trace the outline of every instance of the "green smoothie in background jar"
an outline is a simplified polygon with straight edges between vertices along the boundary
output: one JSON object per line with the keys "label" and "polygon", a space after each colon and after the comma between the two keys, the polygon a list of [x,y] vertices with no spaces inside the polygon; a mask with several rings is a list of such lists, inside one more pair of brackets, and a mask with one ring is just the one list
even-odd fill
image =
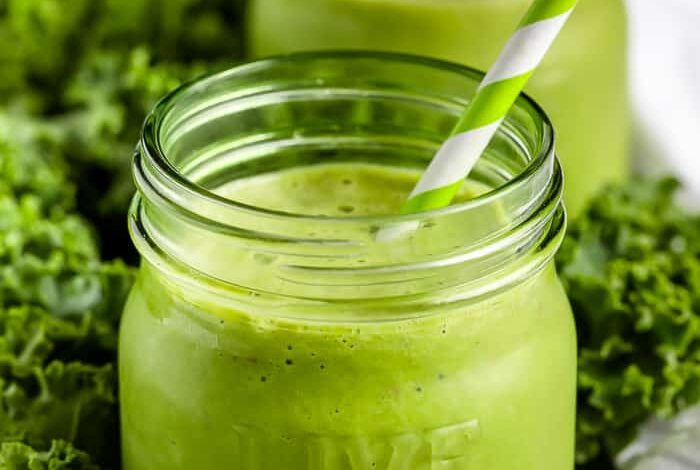
{"label": "green smoothie in background jar", "polygon": [[[575,334],[571,312],[551,261],[564,233],[561,172],[554,154],[553,133],[545,114],[530,100],[521,97],[451,208],[414,215],[395,215],[440,143],[445,139],[481,78],[477,71],[416,57],[368,54],[304,55],[253,63],[203,79],[181,89],[159,104],[147,121],[133,168],[139,189],[130,216],[131,231],[144,263],[125,310],[120,338],[120,383],[124,470],[221,469],[270,470],[563,470],[573,468],[576,358]],[[385,226],[411,226],[391,241],[376,236]],[[429,80],[434,85],[422,88],[417,77]]]}
{"label": "green smoothie in background jar", "polygon": [[[256,57],[296,51],[323,49],[356,49],[385,50],[413,53],[446,59],[483,69],[490,67],[533,0],[250,0],[248,20],[248,41],[250,53]],[[628,134],[629,120],[626,59],[626,22],[623,0],[581,0],[569,23],[533,77],[527,90],[544,108],[551,117],[559,136],[558,151],[567,176],[566,199],[568,209],[574,214],[579,212],[586,199],[604,184],[625,178],[628,171]]]}

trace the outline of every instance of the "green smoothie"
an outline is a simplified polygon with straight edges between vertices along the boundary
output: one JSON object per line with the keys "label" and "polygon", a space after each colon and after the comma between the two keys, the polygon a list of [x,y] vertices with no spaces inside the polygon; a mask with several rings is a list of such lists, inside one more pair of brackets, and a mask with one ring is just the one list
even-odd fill
{"label": "green smoothie", "polygon": [[[299,299],[264,301],[265,294],[232,287],[229,295],[207,294],[207,281],[192,274],[196,285],[176,280],[146,260],[125,311],[120,338],[120,376],[124,470],[448,470],[564,470],[573,468],[576,355],[575,333],[570,309],[551,262],[510,287],[467,301],[453,302],[442,295],[421,300],[409,316],[390,301],[375,300],[372,309],[386,310],[382,321],[371,321],[362,302],[337,300],[325,304],[326,318],[285,317],[284,310]],[[243,178],[212,188],[219,195],[254,207],[296,214],[353,217],[395,214],[419,176],[417,172],[362,163],[312,165]],[[236,270],[237,261],[224,256],[211,240],[193,235],[183,242],[214,263]],[[252,252],[248,256],[259,258],[258,285],[264,289],[276,282],[265,266],[272,261]],[[466,185],[460,199],[469,199],[490,190],[482,185]]]}
{"label": "green smoothie", "polygon": [[[385,50],[419,54],[453,61],[482,69],[490,67],[531,2],[526,0],[252,0],[249,7],[248,40],[251,55],[258,57],[273,54],[322,49],[348,49]],[[541,104],[552,119],[559,136],[558,151],[567,179],[565,199],[570,213],[576,214],[590,196],[608,182],[623,179],[628,173],[629,108],[627,94],[626,25],[623,0],[581,0],[570,21],[537,71],[526,90]]]}

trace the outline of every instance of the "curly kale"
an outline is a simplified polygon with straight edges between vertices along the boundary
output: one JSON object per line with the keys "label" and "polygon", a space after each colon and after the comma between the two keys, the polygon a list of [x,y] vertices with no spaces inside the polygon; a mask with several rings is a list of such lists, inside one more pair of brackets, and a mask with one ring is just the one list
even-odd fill
{"label": "curly kale", "polygon": [[57,144],[47,130],[18,116],[9,116],[0,114],[0,198],[8,198],[34,206],[40,215],[46,215],[50,211],[64,212],[73,208],[75,204],[75,186],[68,181],[68,165],[62,157]]}
{"label": "curly kale", "polygon": [[144,117],[157,100],[180,83],[214,67],[239,61],[243,54],[241,24],[244,0],[75,0],[68,9],[64,0],[0,0],[0,42],[13,47],[0,47],[0,130],[11,128],[10,134],[24,136],[15,144],[21,154],[31,153],[38,143],[50,147],[57,165],[67,167],[78,194],[77,209],[99,228],[103,254],[108,257],[125,257],[130,261],[135,261],[124,223],[124,214],[133,191],[129,163]]}
{"label": "curly kale", "polygon": [[174,60],[185,63],[195,60],[233,60],[243,55],[240,24],[244,1],[237,0],[72,0],[68,6],[64,0],[0,0],[0,39],[3,44],[13,46],[0,48],[0,103],[11,100],[36,113],[53,114],[65,111],[62,102],[63,91],[87,57],[114,52],[126,55],[136,47],[142,45],[148,48],[158,60]]}
{"label": "curly kale", "polygon": [[64,0],[0,0],[0,42],[11,47],[0,48],[0,277],[0,468],[23,470],[118,468],[116,369],[117,326],[125,298],[133,279],[133,270],[120,261],[105,263],[102,258],[123,257],[136,260],[127,234],[124,214],[133,191],[129,163],[144,117],[157,100],[180,83],[222,63],[233,63],[242,57],[242,0],[76,0],[67,5]]}
{"label": "curly kale", "polygon": [[700,218],[689,215],[673,202],[678,185],[673,179],[657,182],[635,183],[608,189],[592,201],[586,213],[573,224],[558,257],[559,269],[575,313],[579,340],[579,408],[577,430],[577,460],[582,464],[604,452],[613,455],[636,437],[638,426],[652,416],[669,417],[700,400]]}
{"label": "curly kale", "polygon": [[120,262],[104,263],[99,261],[96,245],[84,223],[72,215],[58,220],[36,219],[31,227],[16,227],[0,232],[7,235],[0,237],[0,253],[3,258],[0,281],[0,442],[22,442],[37,448],[47,448],[54,439],[64,439],[93,456],[95,461],[113,468],[118,460],[118,416],[116,398],[116,370],[117,324],[133,275],[132,270]]}
{"label": "curly kale", "polygon": [[[132,270],[119,261],[107,263],[101,261],[94,230],[83,218],[72,212],[75,202],[74,186],[69,182],[67,168],[56,152],[56,146],[42,129],[23,128],[0,136],[0,443],[0,467],[20,469],[97,468],[83,451],[89,453],[96,463],[115,469],[118,461],[118,421],[115,366],[118,322],[125,298],[133,278]],[[2,130],[16,130],[5,125]]]}
{"label": "curly kale", "polygon": [[17,442],[5,443],[0,444],[0,468],[8,470],[99,470],[98,466],[93,464],[89,455],[76,449],[69,443],[60,440],[56,440],[51,443],[49,450],[39,451],[25,444]]}
{"label": "curly kale", "polygon": [[[68,111],[48,122],[65,161],[70,165],[72,178],[79,182],[91,182],[78,185],[78,209],[99,227],[107,228],[101,234],[107,248],[129,246],[123,218],[134,190],[130,168],[130,160],[145,116],[157,100],[184,81],[203,73],[206,69],[200,64],[185,65],[165,62],[156,63],[146,47],[138,47],[127,53],[102,51],[87,58],[69,84],[63,97]],[[114,251],[107,255],[123,255],[122,251]],[[114,234],[120,234],[122,238],[114,239]]]}

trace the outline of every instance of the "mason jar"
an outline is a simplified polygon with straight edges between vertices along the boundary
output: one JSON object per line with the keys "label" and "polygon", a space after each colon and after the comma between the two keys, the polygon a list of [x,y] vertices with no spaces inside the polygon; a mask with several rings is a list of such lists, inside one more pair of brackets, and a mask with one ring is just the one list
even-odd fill
{"label": "mason jar", "polygon": [[397,215],[399,207],[472,96],[482,76],[472,69],[429,59],[389,54],[350,53],[287,56],[244,65],[185,85],[161,101],[147,118],[133,164],[138,190],[129,215],[130,231],[142,258],[140,273],[126,306],[121,328],[119,365],[124,469],[129,470],[217,469],[274,470],[445,470],[561,470],[573,467],[576,359],[576,342],[572,315],[552,262],[565,231],[561,170],[555,156],[553,130],[542,110],[529,98],[521,97],[451,207],[413,215]]}
{"label": "mason jar", "polygon": [[[326,49],[349,49],[382,50],[419,54],[457,62],[485,70],[492,65],[533,0],[251,0],[248,7],[247,42],[250,54],[255,57],[299,51]],[[630,118],[627,77],[627,24],[623,0],[581,0],[571,18],[531,80],[527,90],[544,108],[551,117],[558,134],[558,151],[567,178],[566,205],[574,216],[581,211],[587,200],[607,183],[625,179],[629,171],[629,136]]]}

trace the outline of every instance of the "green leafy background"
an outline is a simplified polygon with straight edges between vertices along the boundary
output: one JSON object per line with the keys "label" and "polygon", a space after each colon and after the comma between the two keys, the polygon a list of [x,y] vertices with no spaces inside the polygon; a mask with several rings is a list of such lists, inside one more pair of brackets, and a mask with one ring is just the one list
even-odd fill
{"label": "green leafy background", "polygon": [[[126,233],[125,214],[133,190],[128,163],[144,117],[156,100],[184,80],[242,61],[243,0],[0,0],[0,157],[0,468],[13,470],[74,469],[119,469],[116,358],[117,326],[137,258]],[[573,306],[579,333],[579,414],[577,428],[577,460],[582,468],[601,470],[611,466],[609,457],[633,439],[639,424],[652,415],[667,417],[700,400],[700,221],[672,203],[677,183],[667,180],[606,189],[572,226],[557,261]]]}
{"label": "green leafy background", "polygon": [[654,182],[635,182],[623,187],[608,188],[591,202],[587,212],[572,225],[558,257],[559,270],[574,310],[579,340],[579,411],[577,419],[577,459],[581,463],[594,461],[590,468],[600,468],[601,462],[593,460],[598,456],[618,452],[635,437],[639,425],[653,415],[666,419],[700,400],[700,218],[687,213],[673,203],[679,184],[672,179]]}
{"label": "green leafy background", "polygon": [[133,191],[129,162],[144,116],[157,99],[182,82],[213,68],[221,68],[241,60],[241,3],[234,0],[0,0],[0,127],[0,468],[16,470],[119,468],[119,450],[116,361],[117,327],[123,304],[131,284],[137,259],[127,235],[125,213]]}

